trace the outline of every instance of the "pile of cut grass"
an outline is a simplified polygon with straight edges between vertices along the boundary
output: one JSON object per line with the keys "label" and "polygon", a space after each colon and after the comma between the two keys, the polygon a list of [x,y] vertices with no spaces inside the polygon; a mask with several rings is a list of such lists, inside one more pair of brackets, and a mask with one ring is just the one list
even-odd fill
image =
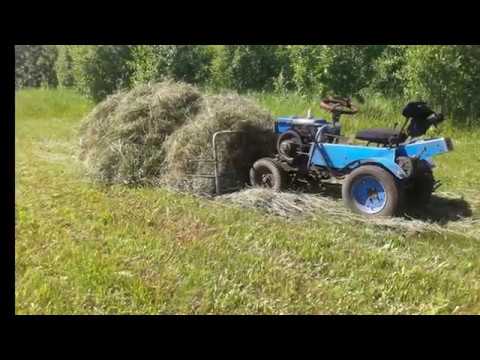
{"label": "pile of cut grass", "polygon": [[196,114],[200,107],[201,95],[197,89],[192,86],[185,84],[168,81],[163,83],[141,85],[127,92],[122,92],[112,95],[96,106],[83,122],[81,128],[81,148],[80,159],[84,161],[88,174],[98,181],[108,184],[157,184],[161,176],[161,166],[165,155],[162,144],[169,135]]}
{"label": "pile of cut grass", "polygon": [[416,213],[414,218],[408,215],[394,218],[370,218],[352,213],[345,207],[342,201],[326,194],[313,194],[297,192],[285,192],[281,193],[266,189],[252,188],[216,198],[219,202],[244,208],[256,209],[264,213],[281,217],[290,221],[301,220],[306,220],[316,217],[328,218],[329,222],[340,225],[346,223],[372,225],[392,230],[403,231],[410,234],[423,233],[451,234],[473,238],[480,240],[480,220],[471,217],[473,211],[468,204],[456,194],[440,193],[433,197],[431,203],[424,209]]}
{"label": "pile of cut grass", "polygon": [[166,184],[180,190],[203,194],[211,194],[215,192],[215,185],[212,178],[194,176],[205,174],[214,174],[213,162],[195,161],[199,159],[206,160],[213,160],[213,148],[212,139],[215,132],[225,130],[235,131],[218,137],[217,147],[219,174],[222,178],[222,187],[240,187],[248,183],[249,170],[255,161],[262,157],[270,156],[274,152],[275,136],[272,130],[273,119],[269,113],[262,109],[251,100],[236,94],[204,96],[203,106],[195,118],[173,133],[164,144],[166,155],[164,180]]}
{"label": "pile of cut grass", "polygon": [[218,149],[220,166],[219,170],[226,186],[240,186],[248,182],[248,172],[254,161],[263,156],[271,155],[274,148],[273,120],[270,114],[258,106],[253,100],[234,94],[212,95],[202,95],[196,87],[182,83],[168,81],[150,85],[142,85],[128,92],[122,92],[112,95],[94,108],[81,125],[81,150],[80,157],[86,166],[88,174],[94,179],[105,184],[151,185],[164,185],[175,189],[202,194],[213,194],[215,190],[214,178],[201,175],[213,175],[213,157],[212,138],[215,132],[225,130],[237,131],[220,139]]}

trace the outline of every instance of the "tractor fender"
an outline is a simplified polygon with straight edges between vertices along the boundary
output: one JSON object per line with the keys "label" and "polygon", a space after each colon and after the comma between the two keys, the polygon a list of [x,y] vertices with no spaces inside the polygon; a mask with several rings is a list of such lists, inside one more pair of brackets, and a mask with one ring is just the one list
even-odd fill
{"label": "tractor fender", "polygon": [[380,166],[388,171],[395,177],[400,180],[407,178],[407,175],[401,167],[396,163],[390,159],[386,158],[370,158],[368,159],[360,160],[354,163],[355,166],[350,167],[352,171],[361,166],[368,165]]}

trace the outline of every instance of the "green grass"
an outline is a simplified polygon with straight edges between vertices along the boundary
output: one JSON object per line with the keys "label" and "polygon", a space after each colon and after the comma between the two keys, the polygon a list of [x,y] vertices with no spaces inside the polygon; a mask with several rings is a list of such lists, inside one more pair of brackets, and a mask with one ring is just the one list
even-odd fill
{"label": "green grass", "polygon": [[[445,314],[480,313],[480,244],[478,239],[460,235],[408,234],[368,225],[332,224],[321,214],[312,221],[289,222],[257,212],[227,207],[202,199],[151,188],[101,187],[88,181],[75,157],[79,120],[93,105],[71,91],[25,90],[16,94],[16,313],[21,314],[168,314],[172,313],[259,314]],[[463,195],[472,207],[474,220],[479,218],[480,151],[479,130],[475,132],[460,131],[448,126],[447,134],[454,138],[457,151],[437,159],[437,176],[445,184],[443,190]],[[347,133],[364,126],[385,125],[399,119],[399,110],[383,101],[372,101],[363,107],[367,114],[356,116],[346,128]],[[270,95],[256,95],[258,99],[276,115],[303,114],[309,104],[297,96],[282,98]],[[314,113],[321,112],[311,103]]]}

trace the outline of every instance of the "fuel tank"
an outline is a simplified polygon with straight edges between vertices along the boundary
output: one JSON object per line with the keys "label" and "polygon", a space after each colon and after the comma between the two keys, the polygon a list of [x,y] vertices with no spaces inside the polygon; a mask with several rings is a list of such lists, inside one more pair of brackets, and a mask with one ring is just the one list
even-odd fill
{"label": "fuel tank", "polygon": [[311,119],[306,118],[288,117],[278,117],[275,122],[275,133],[282,134],[297,127],[320,127],[329,124],[327,120],[319,118]]}

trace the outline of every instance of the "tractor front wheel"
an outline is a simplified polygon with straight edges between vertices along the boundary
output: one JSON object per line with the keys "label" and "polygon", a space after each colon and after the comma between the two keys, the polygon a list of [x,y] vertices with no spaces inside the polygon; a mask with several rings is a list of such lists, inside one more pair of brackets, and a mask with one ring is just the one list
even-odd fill
{"label": "tractor front wheel", "polygon": [[271,189],[279,192],[283,190],[286,186],[287,180],[286,182],[287,175],[283,169],[272,159],[268,158],[257,160],[254,164],[250,171],[250,179],[252,186],[253,186]]}
{"label": "tractor front wheel", "polygon": [[346,206],[354,212],[371,217],[386,216],[393,216],[398,213],[400,206],[400,189],[393,175],[382,168],[377,166],[366,165],[358,168],[348,175],[342,187],[342,196]]}

